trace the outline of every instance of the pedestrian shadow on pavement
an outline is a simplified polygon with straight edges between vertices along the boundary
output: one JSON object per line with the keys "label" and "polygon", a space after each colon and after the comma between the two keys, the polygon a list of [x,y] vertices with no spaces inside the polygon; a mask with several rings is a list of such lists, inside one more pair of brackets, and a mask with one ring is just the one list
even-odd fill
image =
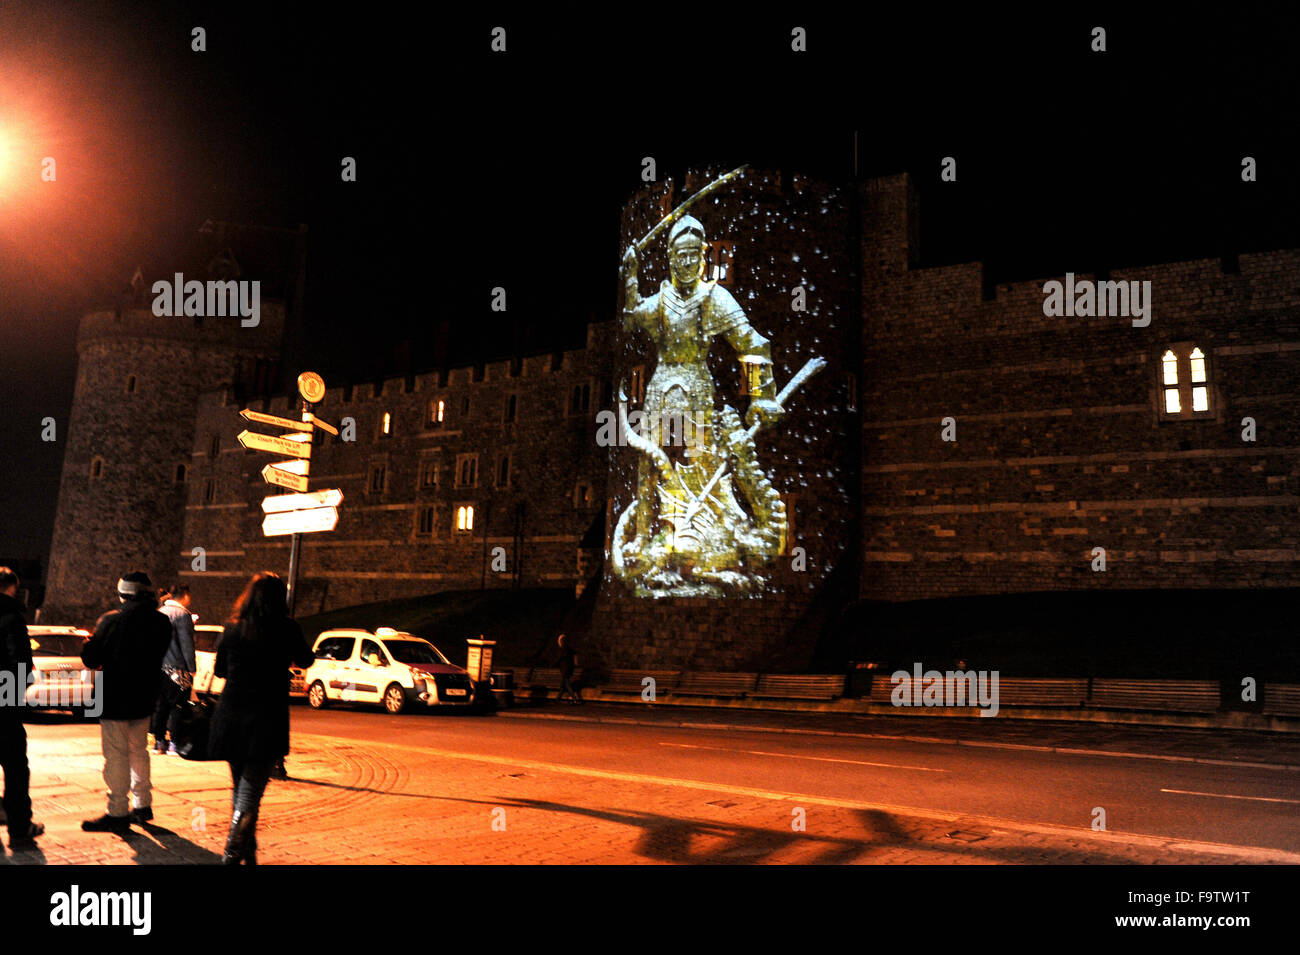
{"label": "pedestrian shadow on pavement", "polygon": [[[910,850],[918,854],[917,862],[941,862],[933,856],[967,856],[966,862],[994,864],[1110,865],[1136,863],[1120,843],[1113,848],[1087,838],[1092,834],[1081,830],[1079,838],[1093,844],[1051,847],[987,842],[994,833],[960,829],[957,821],[943,826],[952,830],[950,834],[911,835],[900,823],[905,819],[880,810],[853,810],[867,833],[858,836],[816,832],[816,822],[809,820],[807,830],[798,832],[740,824],[659,815],[648,812],[601,810],[521,797],[507,797],[497,800],[457,799],[469,803],[531,809],[588,817],[644,830],[632,850],[649,860],[683,864],[738,864],[784,861],[820,865],[884,862],[872,857],[884,850]],[[797,859],[774,859],[780,852],[798,849]],[[776,811],[773,819],[789,818]]]}
{"label": "pedestrian shadow on pavement", "polygon": [[[134,857],[129,864],[145,865],[178,864],[212,864],[220,861],[221,855],[199,845],[162,826],[148,824],[142,827],[146,832],[141,833],[134,830],[117,836],[133,850]],[[0,865],[49,865],[49,861],[44,852],[39,849],[0,856]]]}
{"label": "pedestrian shadow on pavement", "polygon": [[138,865],[213,864],[220,861],[222,856],[185,838],[174,831],[152,823],[142,825],[143,834],[132,829],[129,833],[117,836],[129,845],[134,854],[133,862]]}

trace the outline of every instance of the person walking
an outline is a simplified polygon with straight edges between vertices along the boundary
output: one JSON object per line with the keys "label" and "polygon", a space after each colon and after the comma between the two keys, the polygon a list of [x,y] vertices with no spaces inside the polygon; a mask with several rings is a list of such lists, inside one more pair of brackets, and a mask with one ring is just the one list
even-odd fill
{"label": "person walking", "polygon": [[171,621],[159,611],[152,582],[145,572],[132,572],[119,579],[117,586],[121,609],[108,612],[97,621],[94,634],[83,647],[82,659],[87,668],[100,668],[99,691],[102,699],[101,736],[104,759],[104,779],[109,791],[107,814],[81,823],[84,831],[126,834],[132,821],[142,825],[152,820],[150,767],[147,738],[150,719],[155,709],[159,672],[172,637]]}
{"label": "person walking", "polygon": [[27,755],[27,739],[21,715],[21,704],[24,700],[33,664],[23,605],[16,597],[19,578],[9,567],[0,567],[0,678],[11,680],[14,691],[13,705],[0,704],[0,767],[4,774],[3,808],[9,835],[9,846],[15,852],[37,849],[35,838],[43,834],[44,826],[31,820],[30,771]]}
{"label": "person walking", "polygon": [[232,818],[222,864],[257,864],[256,830],[261,801],[274,763],[289,752],[289,716],[286,671],[292,665],[305,668],[315,660],[298,624],[288,614],[286,585],[280,577],[266,570],[254,575],[238,598],[217,650],[213,673],[227,681],[209,730],[209,756],[229,762],[232,781]]}
{"label": "person walking", "polygon": [[[197,670],[193,618],[190,612],[191,597],[188,586],[177,584],[164,593],[164,601],[159,609],[170,621],[172,628],[172,639],[163,658],[158,698],[152,721],[152,731],[157,755],[177,754],[175,736],[182,706],[191,695],[194,675]],[[169,731],[173,739],[167,743]]]}
{"label": "person walking", "polygon": [[556,700],[564,700],[567,693],[570,703],[579,704],[583,702],[579,692],[574,688],[572,681],[577,662],[577,656],[572,646],[566,639],[566,634],[560,634],[557,641],[560,648],[559,666],[561,681],[561,688]]}

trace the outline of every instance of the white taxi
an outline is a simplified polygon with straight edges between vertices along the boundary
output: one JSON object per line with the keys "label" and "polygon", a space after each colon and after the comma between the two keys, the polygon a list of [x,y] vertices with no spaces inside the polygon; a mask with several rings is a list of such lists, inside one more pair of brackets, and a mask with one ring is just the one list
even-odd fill
{"label": "white taxi", "polygon": [[26,688],[25,703],[32,709],[70,710],[85,718],[94,718],[100,711],[96,695],[97,673],[83,664],[80,653],[91,634],[85,629],[69,626],[31,625],[27,627],[33,660],[34,681]]}
{"label": "white taxi", "polygon": [[373,631],[346,629],[329,630],[320,634],[312,648],[317,660],[303,673],[309,705],[318,709],[333,701],[382,704],[389,713],[401,713],[408,705],[468,707],[473,703],[474,691],[468,671],[451,663],[433,644],[417,636],[386,627]]}

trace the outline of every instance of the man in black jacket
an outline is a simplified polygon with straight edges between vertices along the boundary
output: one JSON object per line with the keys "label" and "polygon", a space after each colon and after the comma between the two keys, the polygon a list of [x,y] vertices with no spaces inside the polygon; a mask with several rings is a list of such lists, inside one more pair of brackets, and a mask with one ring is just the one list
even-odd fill
{"label": "man in black jacket", "polygon": [[21,714],[33,661],[22,604],[16,599],[19,577],[7,567],[0,567],[0,678],[11,683],[13,698],[0,703],[0,762],[4,775],[3,806],[8,826],[10,847],[14,852],[36,849],[34,838],[45,832],[42,824],[32,822],[29,789],[30,773],[26,748],[27,740]]}
{"label": "man in black jacket", "polygon": [[137,571],[118,580],[118,592],[123,608],[107,613],[97,622],[96,631],[83,647],[82,660],[87,667],[102,669],[99,685],[103,709],[100,722],[103,752],[105,759],[104,778],[108,788],[108,814],[82,823],[83,830],[127,833],[132,821],[142,824],[152,820],[151,787],[147,732],[156,701],[158,674],[173,635],[169,619],[159,611],[149,576]]}

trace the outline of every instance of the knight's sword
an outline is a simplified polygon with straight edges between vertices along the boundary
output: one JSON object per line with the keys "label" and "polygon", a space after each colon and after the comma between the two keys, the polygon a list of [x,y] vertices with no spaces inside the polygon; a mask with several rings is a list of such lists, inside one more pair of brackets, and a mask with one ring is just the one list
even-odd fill
{"label": "knight's sword", "polygon": [[[776,398],[776,404],[783,409],[786,401],[809,378],[824,368],[826,364],[825,360],[820,358],[812,358],[803,367],[787,384]],[[688,507],[682,521],[688,521],[703,505],[710,492],[727,472],[728,463],[724,460],[692,503]],[[747,435],[752,439],[760,429],[763,419],[758,419],[747,430]]]}
{"label": "knight's sword", "polygon": [[742,174],[748,167],[748,163],[727,173],[710,183],[683,202],[665,217],[640,240],[634,244],[639,253],[663,231],[677,221],[695,203],[711,194],[723,185]]}

